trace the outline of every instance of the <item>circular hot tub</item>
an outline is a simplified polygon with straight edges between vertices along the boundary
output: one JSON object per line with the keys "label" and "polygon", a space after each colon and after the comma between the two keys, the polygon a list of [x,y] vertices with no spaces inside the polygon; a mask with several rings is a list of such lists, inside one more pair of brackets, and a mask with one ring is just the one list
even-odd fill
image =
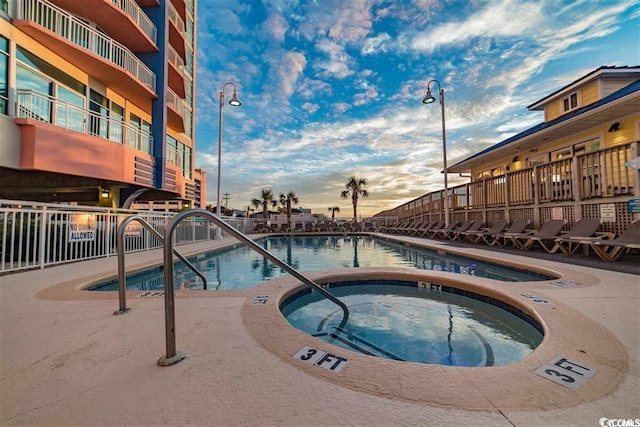
{"label": "circular hot tub", "polygon": [[470,291],[431,283],[399,280],[360,280],[328,283],[323,286],[349,307],[349,319],[346,325],[341,325],[343,310],[317,292],[306,289],[289,296],[280,305],[281,313],[292,326],[326,342],[351,351],[392,360],[452,366],[479,367],[505,365],[525,358],[540,344],[544,336],[542,327],[536,319],[499,300]]}

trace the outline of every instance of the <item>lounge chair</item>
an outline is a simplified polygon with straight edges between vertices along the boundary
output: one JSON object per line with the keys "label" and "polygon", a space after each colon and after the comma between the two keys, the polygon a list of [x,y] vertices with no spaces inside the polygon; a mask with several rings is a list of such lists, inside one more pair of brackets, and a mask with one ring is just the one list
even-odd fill
{"label": "lounge chair", "polygon": [[[304,232],[312,232],[316,231],[316,229],[313,222],[306,222],[304,225]],[[302,231],[302,228],[299,230]]]}
{"label": "lounge chair", "polygon": [[445,223],[444,221],[439,221],[437,222],[433,222],[429,228],[425,228],[425,229],[418,233],[421,237],[429,236],[431,231],[438,230],[444,227]]}
{"label": "lounge chair", "polygon": [[460,233],[473,243],[477,243],[481,240],[487,236],[492,236],[500,233],[504,231],[508,224],[508,221],[504,219],[498,219],[493,225],[492,227],[481,230],[474,232],[468,232]]}
{"label": "lounge chair", "polygon": [[596,254],[604,261],[614,261],[632,249],[640,249],[640,220],[636,220],[630,224],[628,228],[617,238],[610,240],[588,240],[579,243],[593,249]]}
{"label": "lounge chair", "polygon": [[301,222],[297,222],[294,224],[294,228],[293,231],[297,233],[298,232],[302,232],[303,230],[303,224]]}
{"label": "lounge chair", "polygon": [[291,231],[288,223],[284,223],[280,225],[280,227],[279,231],[285,233],[289,233]]}
{"label": "lounge chair", "polygon": [[410,235],[415,236],[421,236],[425,234],[427,230],[428,230],[433,227],[436,223],[436,222],[429,221],[425,221],[418,227],[412,230],[411,229]]}
{"label": "lounge chair", "polygon": [[502,232],[494,235],[486,235],[482,237],[485,242],[491,246],[496,245],[505,246],[508,239],[507,235],[518,234],[523,233],[530,222],[528,219],[517,219],[509,226]]}
{"label": "lounge chair", "polygon": [[472,243],[478,243],[485,236],[491,236],[495,234],[502,233],[509,223],[506,219],[499,219],[490,227],[486,228],[476,231],[472,231],[468,230],[463,233],[460,233],[460,235],[465,237]]}
{"label": "lounge chair", "polygon": [[252,231],[254,233],[262,233],[268,230],[265,224],[263,223],[259,223],[257,224],[256,224]]}
{"label": "lounge chair", "polygon": [[521,250],[529,250],[535,242],[544,239],[554,239],[559,237],[566,220],[558,219],[551,219],[544,223],[538,232],[534,231],[519,233],[509,235],[505,235],[505,238],[510,240],[513,245]]}
{"label": "lounge chair", "polygon": [[463,230],[459,228],[451,232],[448,236],[450,240],[457,240],[463,237],[464,233],[471,232],[475,232],[479,231],[483,228],[484,224],[482,221],[472,221],[472,225],[467,229]]}
{"label": "lounge chair", "polygon": [[434,238],[439,235],[444,235],[444,233],[454,230],[459,224],[459,221],[450,221],[449,225],[436,229],[431,229],[431,230],[427,232],[429,236],[429,237]]}
{"label": "lounge chair", "polygon": [[600,219],[594,218],[588,218],[577,221],[569,231],[556,238],[540,239],[537,241],[547,253],[554,253],[559,249],[566,255],[573,253],[577,248],[581,246],[580,242],[596,236],[596,234],[601,224]]}
{"label": "lounge chair", "polygon": [[400,233],[404,235],[413,235],[416,231],[417,230],[421,229],[425,224],[425,222],[423,221],[417,221],[411,226],[401,230]]}
{"label": "lounge chair", "polygon": [[463,222],[453,229],[443,229],[441,230],[436,234],[440,237],[444,239],[451,239],[450,235],[451,236],[456,232],[464,232],[468,230],[470,228],[474,221],[472,220],[468,220]]}
{"label": "lounge chair", "polygon": [[411,228],[415,225],[416,221],[417,220],[413,219],[402,223],[402,225],[395,227],[394,227],[387,231],[394,234],[400,234],[405,230]]}

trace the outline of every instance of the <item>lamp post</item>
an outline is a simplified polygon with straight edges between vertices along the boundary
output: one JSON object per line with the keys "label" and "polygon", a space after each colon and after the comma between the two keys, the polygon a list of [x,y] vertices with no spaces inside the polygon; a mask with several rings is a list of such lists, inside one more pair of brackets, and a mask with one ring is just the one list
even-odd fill
{"label": "lamp post", "polygon": [[[218,159],[217,182],[217,194],[216,213],[218,217],[221,217],[221,165],[222,141],[223,108],[224,104],[224,91],[227,86],[233,86],[233,92],[232,97],[229,101],[229,105],[236,107],[241,105],[241,103],[237,97],[237,90],[235,84],[231,82],[228,82],[224,84],[219,96],[219,121],[218,144]],[[220,227],[217,227],[216,232],[216,238],[218,239],[222,238],[222,231]]]}
{"label": "lamp post", "polygon": [[432,83],[437,83],[439,90],[439,98],[441,107],[442,129],[443,151],[444,192],[444,199],[443,199],[445,226],[449,226],[449,214],[448,191],[448,176],[446,150],[446,141],[445,118],[445,104],[444,91],[439,81],[433,79],[428,82],[426,96],[422,99],[423,104],[430,104],[434,102],[435,98],[432,94],[431,89]]}

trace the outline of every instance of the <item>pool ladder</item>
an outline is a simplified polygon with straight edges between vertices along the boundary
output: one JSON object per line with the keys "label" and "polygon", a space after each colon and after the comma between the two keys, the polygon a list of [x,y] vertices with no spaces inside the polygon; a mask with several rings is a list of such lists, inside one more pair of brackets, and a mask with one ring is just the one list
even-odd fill
{"label": "pool ladder", "polygon": [[[225,222],[210,211],[202,209],[192,209],[177,214],[166,227],[165,231],[163,248],[164,262],[164,291],[165,313],[166,354],[157,361],[160,366],[169,366],[179,362],[185,358],[184,353],[176,351],[175,328],[175,313],[174,276],[173,254],[189,265],[204,281],[204,276],[182,256],[177,253],[173,247],[173,234],[180,222],[187,218],[198,216],[208,219],[223,230],[266,258],[306,285],[315,290],[341,308],[343,312],[343,317],[339,325],[341,329],[345,328],[350,329],[347,323],[349,316],[348,307],[341,301],[329,292],[281,260],[248,237]],[[139,217],[128,217],[120,226],[118,230],[118,238],[119,248],[124,248],[124,231],[128,223],[137,219],[141,224],[158,236],[160,235],[147,223]],[[118,257],[124,257],[124,250],[118,250]],[[122,263],[123,268],[119,275],[124,273],[124,259]]]}
{"label": "pool ladder", "polygon": [[[117,315],[128,313],[131,309],[126,306],[126,280],[125,253],[124,234],[129,223],[136,221],[140,223],[145,228],[162,242],[164,241],[163,236],[157,231],[146,221],[141,216],[133,215],[124,219],[117,229],[117,248],[118,270],[119,309],[113,313]],[[198,269],[174,248],[173,253],[191,269],[197,275],[201,278],[205,291],[207,288],[207,281],[205,277]]]}

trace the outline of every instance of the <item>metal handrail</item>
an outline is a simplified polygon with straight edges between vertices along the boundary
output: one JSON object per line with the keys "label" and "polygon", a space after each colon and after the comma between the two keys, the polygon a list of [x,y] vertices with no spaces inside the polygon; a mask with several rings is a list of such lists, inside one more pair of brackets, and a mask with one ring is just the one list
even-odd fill
{"label": "metal handrail", "polygon": [[160,358],[158,362],[159,366],[168,366],[179,362],[185,357],[182,353],[176,351],[175,336],[175,312],[173,280],[173,261],[172,257],[173,243],[172,236],[178,224],[187,217],[199,216],[207,218],[225,231],[287,272],[311,288],[316,290],[322,295],[339,306],[343,311],[343,318],[338,328],[342,329],[346,326],[349,315],[348,307],[344,303],[329,292],[259,245],[251,239],[228,224],[211,212],[204,209],[192,209],[178,214],[172,219],[165,230],[164,261],[165,314],[166,342],[166,355]]}
{"label": "metal handrail", "polygon": [[[124,314],[132,310],[126,307],[126,282],[125,257],[124,234],[129,223],[133,221],[138,221],[144,227],[161,241],[164,241],[163,236],[157,231],[146,221],[141,216],[133,215],[124,219],[117,229],[117,248],[118,270],[119,294],[119,310],[114,312],[114,315]],[[207,281],[205,277],[198,269],[174,248],[173,253],[193,271],[200,277],[203,282],[203,286],[206,291],[207,288]]]}

